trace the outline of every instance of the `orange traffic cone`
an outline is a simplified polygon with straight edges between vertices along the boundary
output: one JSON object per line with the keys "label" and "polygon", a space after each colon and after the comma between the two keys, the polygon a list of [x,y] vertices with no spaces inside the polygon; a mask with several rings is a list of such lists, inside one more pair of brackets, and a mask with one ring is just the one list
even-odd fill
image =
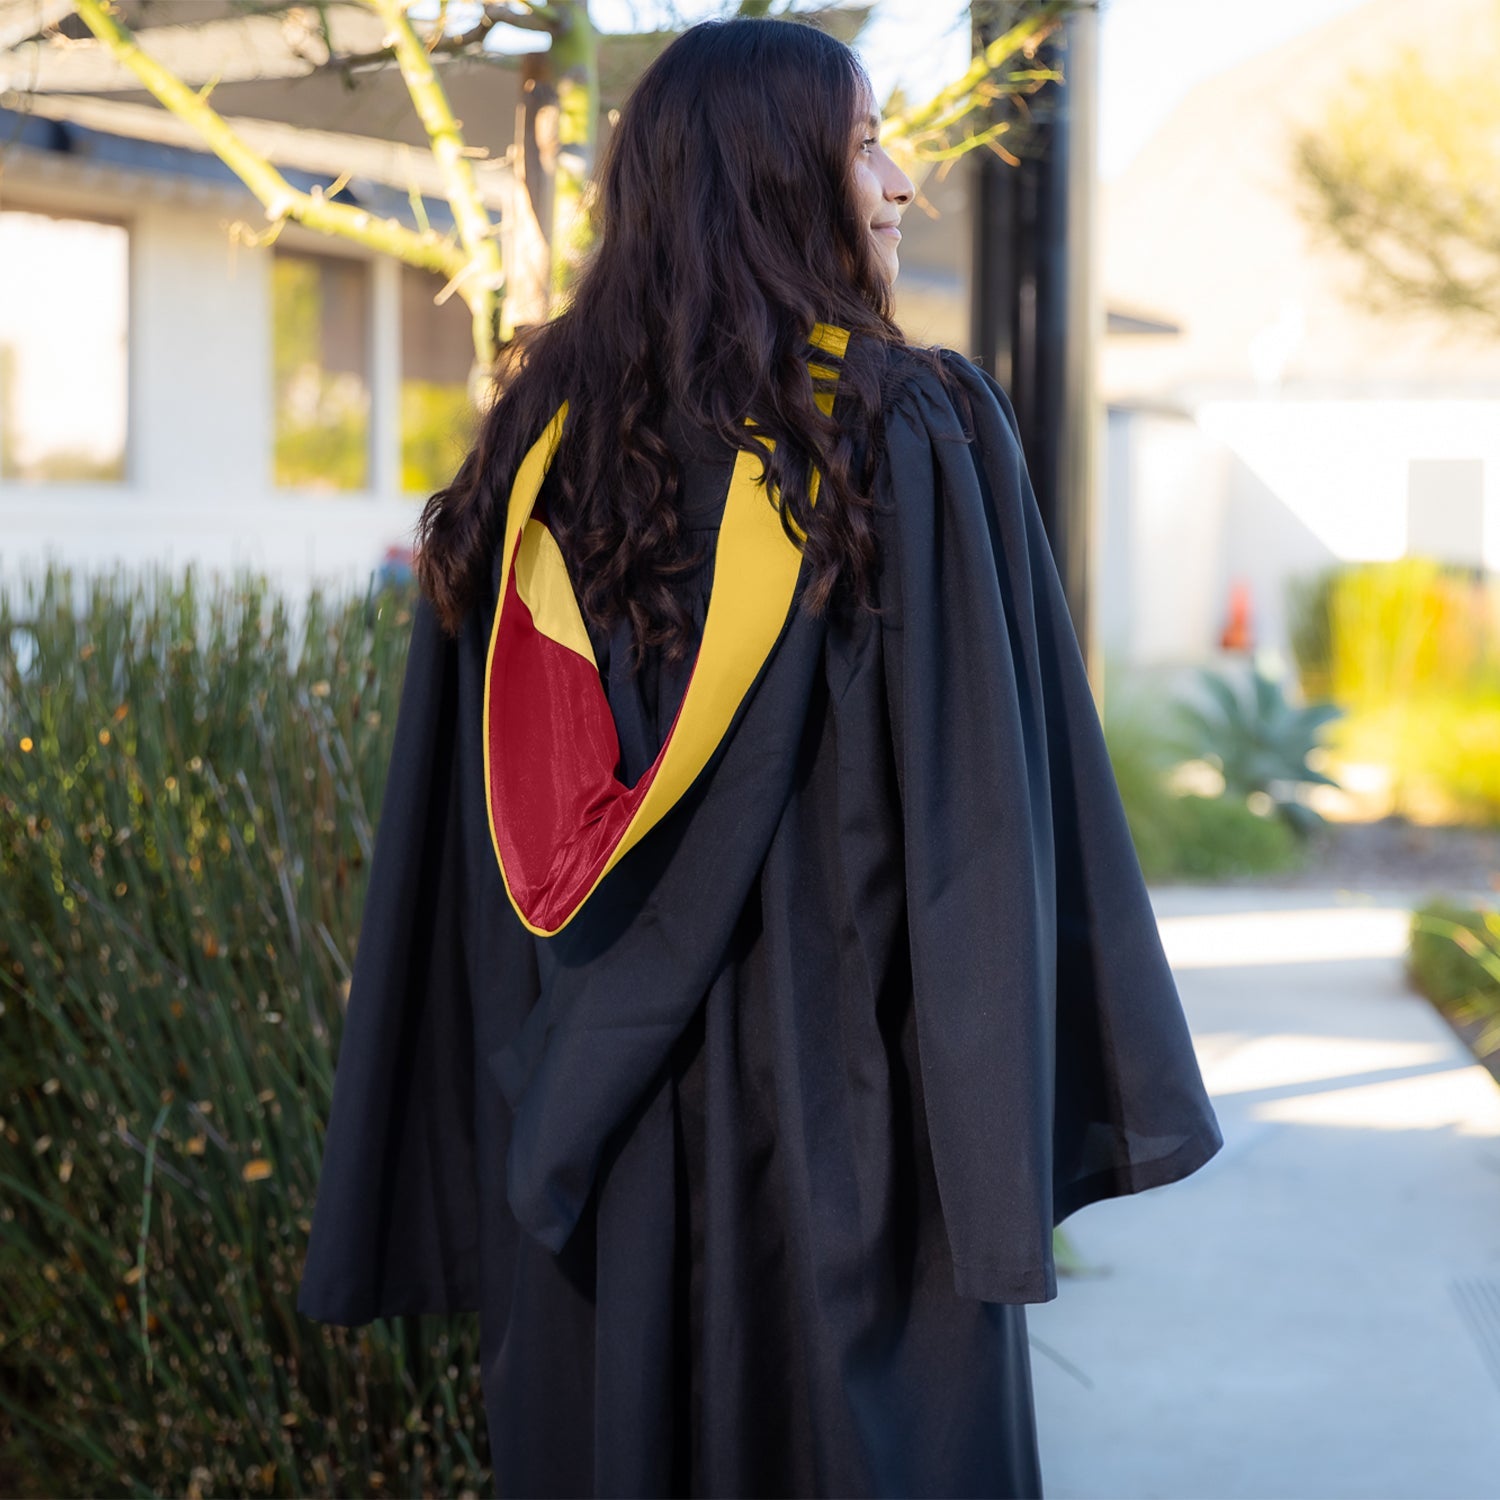
{"label": "orange traffic cone", "polygon": [[1248,652],[1253,649],[1254,641],[1251,620],[1251,594],[1248,580],[1236,577],[1231,584],[1227,622],[1221,635],[1219,645],[1223,650]]}

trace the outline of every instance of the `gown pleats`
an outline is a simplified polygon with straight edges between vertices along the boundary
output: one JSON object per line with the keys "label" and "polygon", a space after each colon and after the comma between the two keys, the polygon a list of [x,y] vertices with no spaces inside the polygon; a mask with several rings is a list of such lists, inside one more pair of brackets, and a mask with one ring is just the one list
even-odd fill
{"label": "gown pleats", "polygon": [[[405,1315],[479,1313],[483,1395],[499,1496],[1041,1496],[1025,1306],[1058,1295],[1053,1229],[1087,1205],[1185,1179],[1223,1146],[1136,853],[1081,652],[1004,389],[959,355],[891,349],[873,488],[878,616],[841,603],[816,616],[794,603],[775,646],[705,771],[553,937],[535,936],[511,907],[491,839],[486,667],[501,574],[454,638],[419,600],[343,1031],[298,1310],[342,1326]],[[625,624],[589,633],[628,785],[653,761],[682,698],[694,658],[651,648],[633,672]],[[731,462],[712,441],[678,424],[667,442],[683,461],[678,507],[702,554],[676,585],[695,632],[703,631]]]}
{"label": "gown pleats", "polygon": [[[957,1296],[927,1136],[906,935],[901,837],[878,623],[841,611],[830,618],[823,675],[816,681],[792,797],[717,976],[647,1096],[613,1136],[581,1222],[558,1257],[523,1235],[503,1342],[485,1352],[485,1387],[499,1495],[907,1496],[1040,1496],[1041,1490],[1024,1308]],[[632,674],[625,628],[590,633],[621,744],[620,778],[629,785],[653,759],[684,692],[692,658],[670,663],[655,649]],[[712,577],[711,543],[730,468],[680,429],[684,511],[704,556],[679,589],[701,633]]]}

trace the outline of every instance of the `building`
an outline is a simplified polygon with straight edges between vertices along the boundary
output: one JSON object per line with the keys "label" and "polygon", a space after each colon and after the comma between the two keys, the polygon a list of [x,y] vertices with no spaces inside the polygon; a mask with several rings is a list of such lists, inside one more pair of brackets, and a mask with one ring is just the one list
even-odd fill
{"label": "building", "polygon": [[[34,576],[49,556],[84,572],[157,563],[268,571],[293,595],[313,582],[360,586],[392,551],[405,550],[422,499],[449,481],[473,434],[466,392],[473,355],[468,307],[436,276],[288,221],[269,243],[263,206],[189,126],[160,106],[63,5],[50,6],[68,44],[32,38],[49,8],[28,6],[11,37],[0,34],[0,581]],[[249,16],[224,0],[158,0],[121,11],[172,74],[196,89],[213,81],[213,107],[297,189],[329,189],[375,216],[448,231],[454,222],[421,124],[396,70],[342,72],[315,65],[328,55],[309,12]],[[523,80],[516,55],[488,53],[443,63],[443,85],[475,158],[479,190],[506,252],[519,187],[511,166]],[[611,36],[601,43],[601,114],[617,103],[669,35]],[[368,6],[335,2],[326,13],[340,55],[377,50],[383,27]],[[828,24],[853,34],[859,16],[832,12]]]}
{"label": "building", "polygon": [[[443,279],[287,222],[272,243],[253,243],[268,227],[261,204],[189,128],[157,104],[91,40],[63,50],[17,48],[5,60],[11,88],[0,103],[0,489],[0,568],[12,578],[51,554],[83,570],[156,561],[267,569],[294,589],[315,579],[357,581],[407,536],[420,497],[445,481],[464,450],[466,381],[472,356],[468,310],[458,296],[437,303]],[[245,139],[300,189],[326,188],[348,173],[337,199],[407,224],[452,228],[451,213],[400,80],[347,90],[334,74],[307,72],[286,17],[236,15],[226,6],[223,19],[191,29],[157,29],[150,49],[192,86],[223,73],[212,100]],[[481,197],[494,218],[505,215],[516,186],[503,155],[514,128],[514,71],[478,64],[465,67],[467,91],[488,100],[499,76],[512,86],[484,117],[469,108],[471,140],[499,142],[499,155],[475,162]],[[334,6],[339,46],[355,51],[378,45],[379,21],[367,8]],[[36,77],[35,91],[18,96],[14,84]],[[394,115],[404,128],[376,130]]]}
{"label": "building", "polygon": [[[468,310],[433,277],[288,223],[272,244],[247,243],[267,225],[259,203],[201,142],[88,37],[62,48],[23,41],[0,54],[0,578],[22,575],[49,554],[88,569],[153,561],[267,568],[294,592],[314,579],[358,584],[408,537],[421,499],[448,480],[467,442]],[[1095,540],[1096,640],[1111,661],[1173,669],[1214,659],[1234,639],[1285,650],[1287,582],[1336,561],[1424,552],[1491,569],[1500,557],[1500,341],[1421,318],[1392,319],[1361,307],[1348,258],[1318,240],[1299,215],[1291,155],[1298,130],[1316,126],[1351,70],[1382,65],[1411,43],[1437,60],[1496,22],[1492,0],[1433,0],[1417,30],[1407,0],[1371,3],[1196,87],[1101,197],[1099,261],[1106,318],[1099,358],[1104,459]],[[452,219],[399,76],[320,69],[307,13],[249,17],[219,0],[153,0],[150,49],[190,85],[214,84],[213,104],[298,187],[330,186],[374,215],[447,228]],[[913,337],[963,348],[968,337],[971,237],[965,170],[924,182],[926,204],[907,213],[897,311]],[[521,91],[516,57],[488,56],[444,64],[444,83],[477,158],[482,198],[504,231],[518,187],[509,166]],[[601,53],[601,102],[616,104],[665,37],[608,37]],[[379,22],[365,6],[343,3],[327,10],[341,52],[376,48]]]}
{"label": "building", "polygon": [[[1287,585],[1334,563],[1423,554],[1476,569],[1500,567],[1500,340],[1480,325],[1471,330],[1430,316],[1377,314],[1363,303],[1353,257],[1317,236],[1299,210],[1293,155],[1298,132],[1322,127],[1330,103],[1355,70],[1378,71],[1411,45],[1438,73],[1488,41],[1500,49],[1500,18],[1491,0],[1432,0],[1417,19],[1406,0],[1375,0],[1193,88],[1102,195],[1100,258],[1113,331],[1101,347],[1101,392],[1109,421],[1099,576],[1101,631],[1109,654],[1141,666],[1201,661],[1220,645],[1237,588],[1248,601],[1253,644],[1288,653]],[[1124,325],[1124,308],[1140,314],[1139,332]]]}

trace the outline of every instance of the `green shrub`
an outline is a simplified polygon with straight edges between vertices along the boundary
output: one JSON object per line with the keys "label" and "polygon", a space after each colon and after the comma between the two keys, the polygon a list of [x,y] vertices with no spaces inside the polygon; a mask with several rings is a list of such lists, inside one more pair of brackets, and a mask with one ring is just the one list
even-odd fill
{"label": "green shrub", "polygon": [[1500,910],[1473,910],[1439,897],[1417,908],[1412,915],[1407,962],[1408,977],[1419,990],[1461,1025],[1479,1028],[1472,1046],[1481,1057],[1500,1050]]}
{"label": "green shrub", "polygon": [[1176,851],[1172,875],[1186,879],[1211,879],[1229,876],[1271,873],[1297,868],[1302,860],[1302,845],[1286,820],[1256,813],[1242,800],[1229,795],[1213,797],[1187,793],[1174,801],[1174,841]]}
{"label": "green shrub", "polygon": [[51,574],[0,606],[0,1105],[0,1241],[6,1310],[0,1358],[0,1406],[14,1426],[6,1464],[42,1494],[476,1493],[484,1477],[476,1329],[461,1321],[401,1319],[351,1331],[309,1323],[294,1312],[335,1052],[409,633],[411,596],[389,591],[341,604],[313,595],[300,629],[260,579],[204,590],[196,579],[98,580],[77,607],[68,575]]}
{"label": "green shrub", "polygon": [[1142,872],[1150,881],[1220,878],[1227,875],[1270,873],[1295,867],[1302,857],[1299,841],[1287,822],[1255,813],[1242,795],[1206,796],[1177,794],[1167,783],[1169,773],[1189,750],[1172,713],[1145,699],[1121,702],[1107,698],[1104,727],[1113,770]]}
{"label": "green shrub", "polygon": [[1138,858],[1147,879],[1168,879],[1177,871],[1176,846],[1181,833],[1175,807],[1177,799],[1165,781],[1179,755],[1160,729],[1160,718],[1141,702],[1118,704],[1113,693],[1106,700],[1104,731],[1112,768]]}

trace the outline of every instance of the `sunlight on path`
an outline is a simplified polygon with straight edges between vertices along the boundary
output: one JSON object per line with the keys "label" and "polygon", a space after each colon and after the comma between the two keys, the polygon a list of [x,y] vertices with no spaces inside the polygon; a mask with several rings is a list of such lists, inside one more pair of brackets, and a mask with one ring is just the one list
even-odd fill
{"label": "sunlight on path", "polygon": [[1500,1496],[1500,1326],[1488,1328],[1486,1309],[1500,1306],[1500,1088],[1403,973],[1411,910],[1391,893],[1180,889],[1153,889],[1152,898],[1226,1144],[1211,1162],[1183,1182],[1086,1208],[1063,1226],[1085,1269],[1060,1279],[1057,1299],[1027,1309],[1047,1500],[1282,1500],[1392,1500]]}
{"label": "sunlight on path", "polygon": [[1222,914],[1166,917],[1159,924],[1166,953],[1174,970],[1397,956],[1405,952],[1411,919],[1408,909],[1393,907],[1327,907],[1290,910],[1256,910]]}

